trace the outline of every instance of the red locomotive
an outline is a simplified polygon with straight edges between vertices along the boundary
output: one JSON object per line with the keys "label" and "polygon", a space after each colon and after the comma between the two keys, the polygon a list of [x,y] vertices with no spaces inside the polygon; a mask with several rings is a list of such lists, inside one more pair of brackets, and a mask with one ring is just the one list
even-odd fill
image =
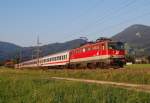
{"label": "red locomotive", "polygon": [[124,44],[121,42],[116,42],[109,39],[104,38],[100,38],[95,42],[91,42],[84,45],[78,48],[74,49],[70,51],[70,64],[78,66],[87,66],[89,68],[93,68],[97,67],[106,68],[111,66],[112,67],[123,67],[123,66],[125,63],[125,55]]}
{"label": "red locomotive", "polygon": [[[101,38],[97,40],[95,41],[97,42],[89,42],[83,45],[78,48],[73,49],[68,51],[58,53],[51,55],[45,56],[38,59],[39,62],[38,63],[36,59],[28,61],[27,61],[17,64],[16,63],[16,68],[29,67],[34,67],[38,66],[45,67],[59,67],[78,68],[85,68],[83,67],[92,68],[105,68],[112,67],[116,68],[121,67],[125,64],[125,52],[124,45],[122,42],[114,41],[105,38]],[[35,62],[32,62],[33,61]]]}

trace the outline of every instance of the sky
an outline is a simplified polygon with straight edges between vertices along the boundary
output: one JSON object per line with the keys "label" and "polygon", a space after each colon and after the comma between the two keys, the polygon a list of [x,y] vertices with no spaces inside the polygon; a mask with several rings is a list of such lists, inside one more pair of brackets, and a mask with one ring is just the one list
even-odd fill
{"label": "sky", "polygon": [[131,25],[136,24],[150,25],[150,0],[0,0],[0,41],[10,42],[18,45],[27,47],[28,46],[32,46],[36,45],[37,36],[39,36],[42,45],[52,43],[59,42],[63,42],[75,39],[82,37],[86,37],[90,40],[95,40],[100,37],[110,37],[120,32],[126,28]]}

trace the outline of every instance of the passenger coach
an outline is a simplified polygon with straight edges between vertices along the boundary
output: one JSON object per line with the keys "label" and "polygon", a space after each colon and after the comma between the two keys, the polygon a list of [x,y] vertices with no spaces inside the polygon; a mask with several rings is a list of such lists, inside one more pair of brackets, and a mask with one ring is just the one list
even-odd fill
{"label": "passenger coach", "polygon": [[42,58],[40,58],[40,66],[63,66],[68,64],[69,62],[69,51],[64,51],[66,52],[62,52],[50,55],[46,56]]}

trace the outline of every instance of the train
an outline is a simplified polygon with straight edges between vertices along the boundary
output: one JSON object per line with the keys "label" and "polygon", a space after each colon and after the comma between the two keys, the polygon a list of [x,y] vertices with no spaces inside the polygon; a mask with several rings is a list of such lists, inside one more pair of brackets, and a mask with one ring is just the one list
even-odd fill
{"label": "train", "polygon": [[124,43],[119,41],[115,41],[110,39],[104,38],[100,38],[93,42],[88,42],[84,44],[83,43],[80,47],[65,51],[53,54],[48,55],[43,57],[37,58],[39,59],[34,59],[22,62],[15,65],[15,68],[28,68],[32,67],[57,68],[68,68],[72,69],[87,68],[91,69],[96,68],[122,68],[125,64],[126,63],[125,56],[125,52]]}

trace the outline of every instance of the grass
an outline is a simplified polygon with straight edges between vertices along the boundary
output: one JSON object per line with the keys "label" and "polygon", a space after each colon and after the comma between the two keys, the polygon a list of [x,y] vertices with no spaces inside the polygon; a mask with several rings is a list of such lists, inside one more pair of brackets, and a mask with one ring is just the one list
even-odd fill
{"label": "grass", "polygon": [[0,103],[150,103],[150,94],[142,92],[131,91],[124,89],[103,85],[90,84],[82,83],[67,81],[52,80],[50,77],[55,76],[64,77],[85,78],[90,79],[103,80],[121,82],[135,83],[144,84],[150,84],[150,65],[144,65],[138,64],[140,65],[135,65],[127,66],[126,69],[112,70],[49,70],[45,71],[41,70],[22,70],[10,69],[3,67],[0,68]]}
{"label": "grass", "polygon": [[150,84],[150,64],[136,64],[134,65],[126,66],[125,69],[119,69],[113,70],[115,69],[103,70],[98,69],[94,70],[70,70],[66,69],[62,70],[49,70],[45,71],[39,70],[21,70],[5,69],[1,69],[0,74],[1,75],[11,76],[15,74],[17,75],[24,76],[20,74],[22,74],[30,76],[40,77],[49,78],[55,76],[60,77],[64,77],[81,78],[87,79],[102,80],[106,81],[123,82],[129,83],[142,84]]}
{"label": "grass", "polygon": [[134,65],[125,66],[125,68],[132,69],[150,69],[150,64],[132,64]]}
{"label": "grass", "polygon": [[102,85],[79,83],[67,81],[60,81],[48,79],[40,78],[41,77],[30,76],[24,75],[22,72],[22,74],[18,76],[0,76],[0,103],[149,103],[150,98],[150,94],[145,93],[141,92],[129,91],[125,89],[115,88],[110,86]]}

